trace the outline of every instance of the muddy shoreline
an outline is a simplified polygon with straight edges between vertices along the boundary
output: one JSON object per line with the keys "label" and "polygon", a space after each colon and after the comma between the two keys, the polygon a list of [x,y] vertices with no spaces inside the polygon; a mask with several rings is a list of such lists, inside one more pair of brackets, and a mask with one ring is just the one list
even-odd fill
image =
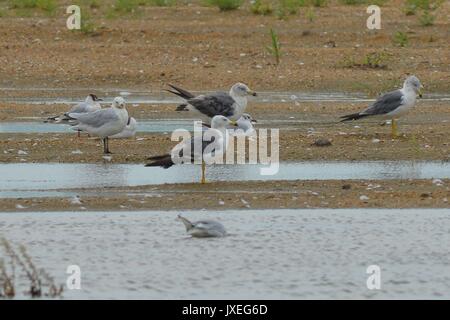
{"label": "muddy shoreline", "polygon": [[[1,211],[75,211],[94,210],[99,211],[154,210],[183,210],[196,209],[200,210],[233,209],[303,208],[450,208],[450,179],[443,179],[443,186],[437,186],[430,180],[394,180],[382,181],[378,180],[306,181],[236,182],[213,182],[202,185],[197,183],[185,184],[168,184],[157,186],[150,186],[119,188],[81,189],[72,191],[80,195],[79,202],[73,202],[73,197],[51,198],[34,198],[0,199],[0,205]],[[88,196],[94,194],[98,196]]]}

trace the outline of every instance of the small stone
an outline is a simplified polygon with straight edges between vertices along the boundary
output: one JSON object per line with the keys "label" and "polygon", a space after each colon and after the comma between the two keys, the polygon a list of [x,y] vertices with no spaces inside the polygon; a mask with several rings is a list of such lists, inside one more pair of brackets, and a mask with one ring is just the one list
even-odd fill
{"label": "small stone", "polygon": [[365,195],[361,195],[360,198],[361,201],[368,201],[369,199],[369,197]]}
{"label": "small stone", "polygon": [[332,145],[331,141],[325,138],[321,138],[317,139],[312,145],[314,146],[321,147],[331,146]]}
{"label": "small stone", "polygon": [[345,190],[350,190],[351,189],[351,185],[350,184],[346,184],[342,186],[342,189]]}

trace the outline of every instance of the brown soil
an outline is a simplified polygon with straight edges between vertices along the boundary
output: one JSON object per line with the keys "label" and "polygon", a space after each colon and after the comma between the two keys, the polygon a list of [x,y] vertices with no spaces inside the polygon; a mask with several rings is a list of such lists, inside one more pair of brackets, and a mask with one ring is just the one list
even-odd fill
{"label": "brown soil", "polygon": [[[79,190],[82,204],[71,204],[70,199],[64,198],[4,199],[0,199],[0,211],[15,211],[100,210],[104,211],[113,210],[174,210],[207,209],[215,210],[232,209],[301,208],[423,208],[450,208],[450,180],[444,180],[444,186],[436,186],[429,180],[400,181],[287,181],[255,182],[228,182],[200,184],[175,184],[158,186],[138,187],[122,189],[112,188],[97,190]],[[82,192],[99,195],[104,192],[104,196],[83,196]],[[368,200],[361,200],[361,196],[367,196]],[[18,210],[17,205],[26,208]]]}
{"label": "brown soil", "polygon": [[[366,6],[345,6],[336,1],[329,1],[329,5],[323,8],[314,8],[315,20],[309,23],[306,14],[308,8],[301,8],[299,13],[283,21],[274,16],[253,15],[247,6],[233,12],[219,12],[217,8],[207,7],[196,4],[187,6],[180,4],[173,7],[140,7],[136,14],[117,14],[112,18],[107,18],[113,0],[102,1],[99,8],[83,8],[94,25],[93,33],[67,31],[65,8],[74,1],[59,1],[58,10],[50,17],[37,10],[29,12],[29,17],[20,17],[23,11],[7,10],[3,4],[0,21],[0,85],[4,87],[28,87],[135,88],[158,91],[171,81],[198,90],[225,88],[238,81],[246,82],[256,90],[301,90],[362,91],[379,92],[400,84],[406,73],[416,73],[430,91],[448,92],[450,88],[450,56],[449,25],[450,3],[446,1],[438,11],[435,26],[422,27],[417,16],[405,16],[402,0],[389,1],[382,9],[382,30],[372,32],[366,28]],[[280,66],[274,65],[274,59],[265,49],[271,42],[269,34],[270,27],[275,29],[282,45],[282,58]],[[386,56],[381,62],[386,68],[362,68],[357,66],[371,52],[385,52]],[[410,40],[406,48],[400,48],[393,43],[392,37],[398,31],[405,32]],[[355,67],[343,68],[342,62],[355,58]]]}

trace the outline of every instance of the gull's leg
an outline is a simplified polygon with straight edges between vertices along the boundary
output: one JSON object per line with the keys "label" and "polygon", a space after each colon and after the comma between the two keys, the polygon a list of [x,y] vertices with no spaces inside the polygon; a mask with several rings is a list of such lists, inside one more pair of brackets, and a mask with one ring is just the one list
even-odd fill
{"label": "gull's leg", "polygon": [[78,138],[80,138],[80,131],[78,129],[77,134]]}
{"label": "gull's leg", "polygon": [[201,183],[204,184],[206,183],[205,174],[206,169],[206,165],[204,161],[202,159],[202,172]]}
{"label": "gull's leg", "polygon": [[392,124],[391,122],[392,130],[392,138],[394,138],[398,137],[397,123],[396,119],[392,119]]}
{"label": "gull's leg", "polygon": [[107,143],[106,138],[101,139],[103,140],[104,150],[104,154],[107,154]]}
{"label": "gull's leg", "polygon": [[109,138],[107,137],[105,138],[106,144],[106,150],[105,154],[111,154],[110,150],[109,149]]}

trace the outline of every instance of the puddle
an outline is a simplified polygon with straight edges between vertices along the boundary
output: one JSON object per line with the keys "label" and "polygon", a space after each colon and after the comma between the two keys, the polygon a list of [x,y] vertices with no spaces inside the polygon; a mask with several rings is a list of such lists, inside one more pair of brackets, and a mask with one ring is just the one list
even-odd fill
{"label": "puddle", "polygon": [[[19,119],[32,121],[20,121],[0,122],[0,133],[74,133],[70,125],[53,123],[44,123],[42,118],[32,117],[17,118]],[[138,119],[137,133],[170,133],[178,129],[185,129],[193,132],[193,122],[199,119],[158,119],[146,120]],[[330,127],[338,125],[335,119],[330,120],[332,121],[320,120],[276,119],[267,120],[259,119],[254,128],[277,128],[285,131],[302,129],[306,130],[307,126]],[[428,118],[426,119],[421,119],[405,121],[404,124],[412,125],[428,123],[432,124],[437,122],[444,123],[450,122],[450,119],[441,119]]]}
{"label": "puddle", "polygon": [[[70,125],[64,124],[46,123],[34,121],[30,121],[28,122],[4,122],[0,123],[0,133],[74,133]],[[137,132],[148,133],[158,133],[171,132],[177,129],[193,130],[193,119],[181,120],[170,119],[164,120],[138,120]]]}
{"label": "puddle", "polygon": [[[104,103],[111,103],[114,97],[121,95],[124,96],[129,104],[173,104],[181,102],[182,100],[167,93],[163,92],[155,92],[121,89],[100,89],[78,88],[73,89],[57,88],[0,88],[0,90],[3,94],[0,97],[0,102],[16,103],[21,104],[72,104],[78,102],[89,93],[93,93],[104,99]],[[325,92],[265,92],[258,92],[258,96],[250,99],[254,102],[265,103],[280,103],[297,101],[304,102],[359,102],[374,101],[370,99],[364,94],[359,93]],[[439,101],[450,101],[450,95],[445,93],[426,94],[422,100]],[[195,94],[204,94],[209,92],[203,92],[191,91]]]}
{"label": "puddle", "polygon": [[[26,212],[0,213],[0,234],[15,245],[23,244],[37,266],[46,270],[58,283],[65,284],[67,266],[76,264],[81,268],[82,290],[65,290],[63,298],[68,299],[450,299],[450,262],[448,253],[450,209],[302,209],[298,210],[194,211],[182,212],[188,219],[213,219],[222,222],[230,235],[224,238],[208,239],[188,238],[181,223],[174,220],[179,211],[105,212]],[[382,290],[368,290],[366,269],[372,264],[381,268]],[[17,290],[22,299],[22,290]]]}
{"label": "puddle", "polygon": [[[0,194],[1,198],[23,197],[26,192],[33,192],[37,196],[40,191],[52,191],[65,197],[64,189],[91,188],[118,187],[150,185],[158,185],[168,183],[187,183],[198,182],[200,178],[200,166],[194,165],[186,165],[174,166],[169,169],[143,167],[141,164],[103,164],[13,163],[11,164],[0,164],[0,175],[1,179]],[[435,178],[446,179],[450,178],[450,162],[376,161],[369,162],[317,162],[281,163],[278,174],[266,176],[260,174],[261,165],[218,165],[207,168],[207,180],[212,181],[240,181],[259,180],[263,181],[278,180],[324,180],[369,179],[374,180],[397,179],[430,179]]]}
{"label": "puddle", "polygon": [[[40,118],[24,118],[33,121],[22,121],[0,122],[0,133],[74,133],[69,124],[45,123]],[[138,119],[137,132],[140,133],[170,133],[178,129],[185,129],[193,132],[194,122],[198,119],[160,119],[144,120]],[[298,130],[298,126],[304,124],[327,126],[328,125],[335,125],[335,122],[296,120],[290,120],[274,119],[272,120],[259,120],[255,127],[272,128],[280,128],[284,130]]]}

